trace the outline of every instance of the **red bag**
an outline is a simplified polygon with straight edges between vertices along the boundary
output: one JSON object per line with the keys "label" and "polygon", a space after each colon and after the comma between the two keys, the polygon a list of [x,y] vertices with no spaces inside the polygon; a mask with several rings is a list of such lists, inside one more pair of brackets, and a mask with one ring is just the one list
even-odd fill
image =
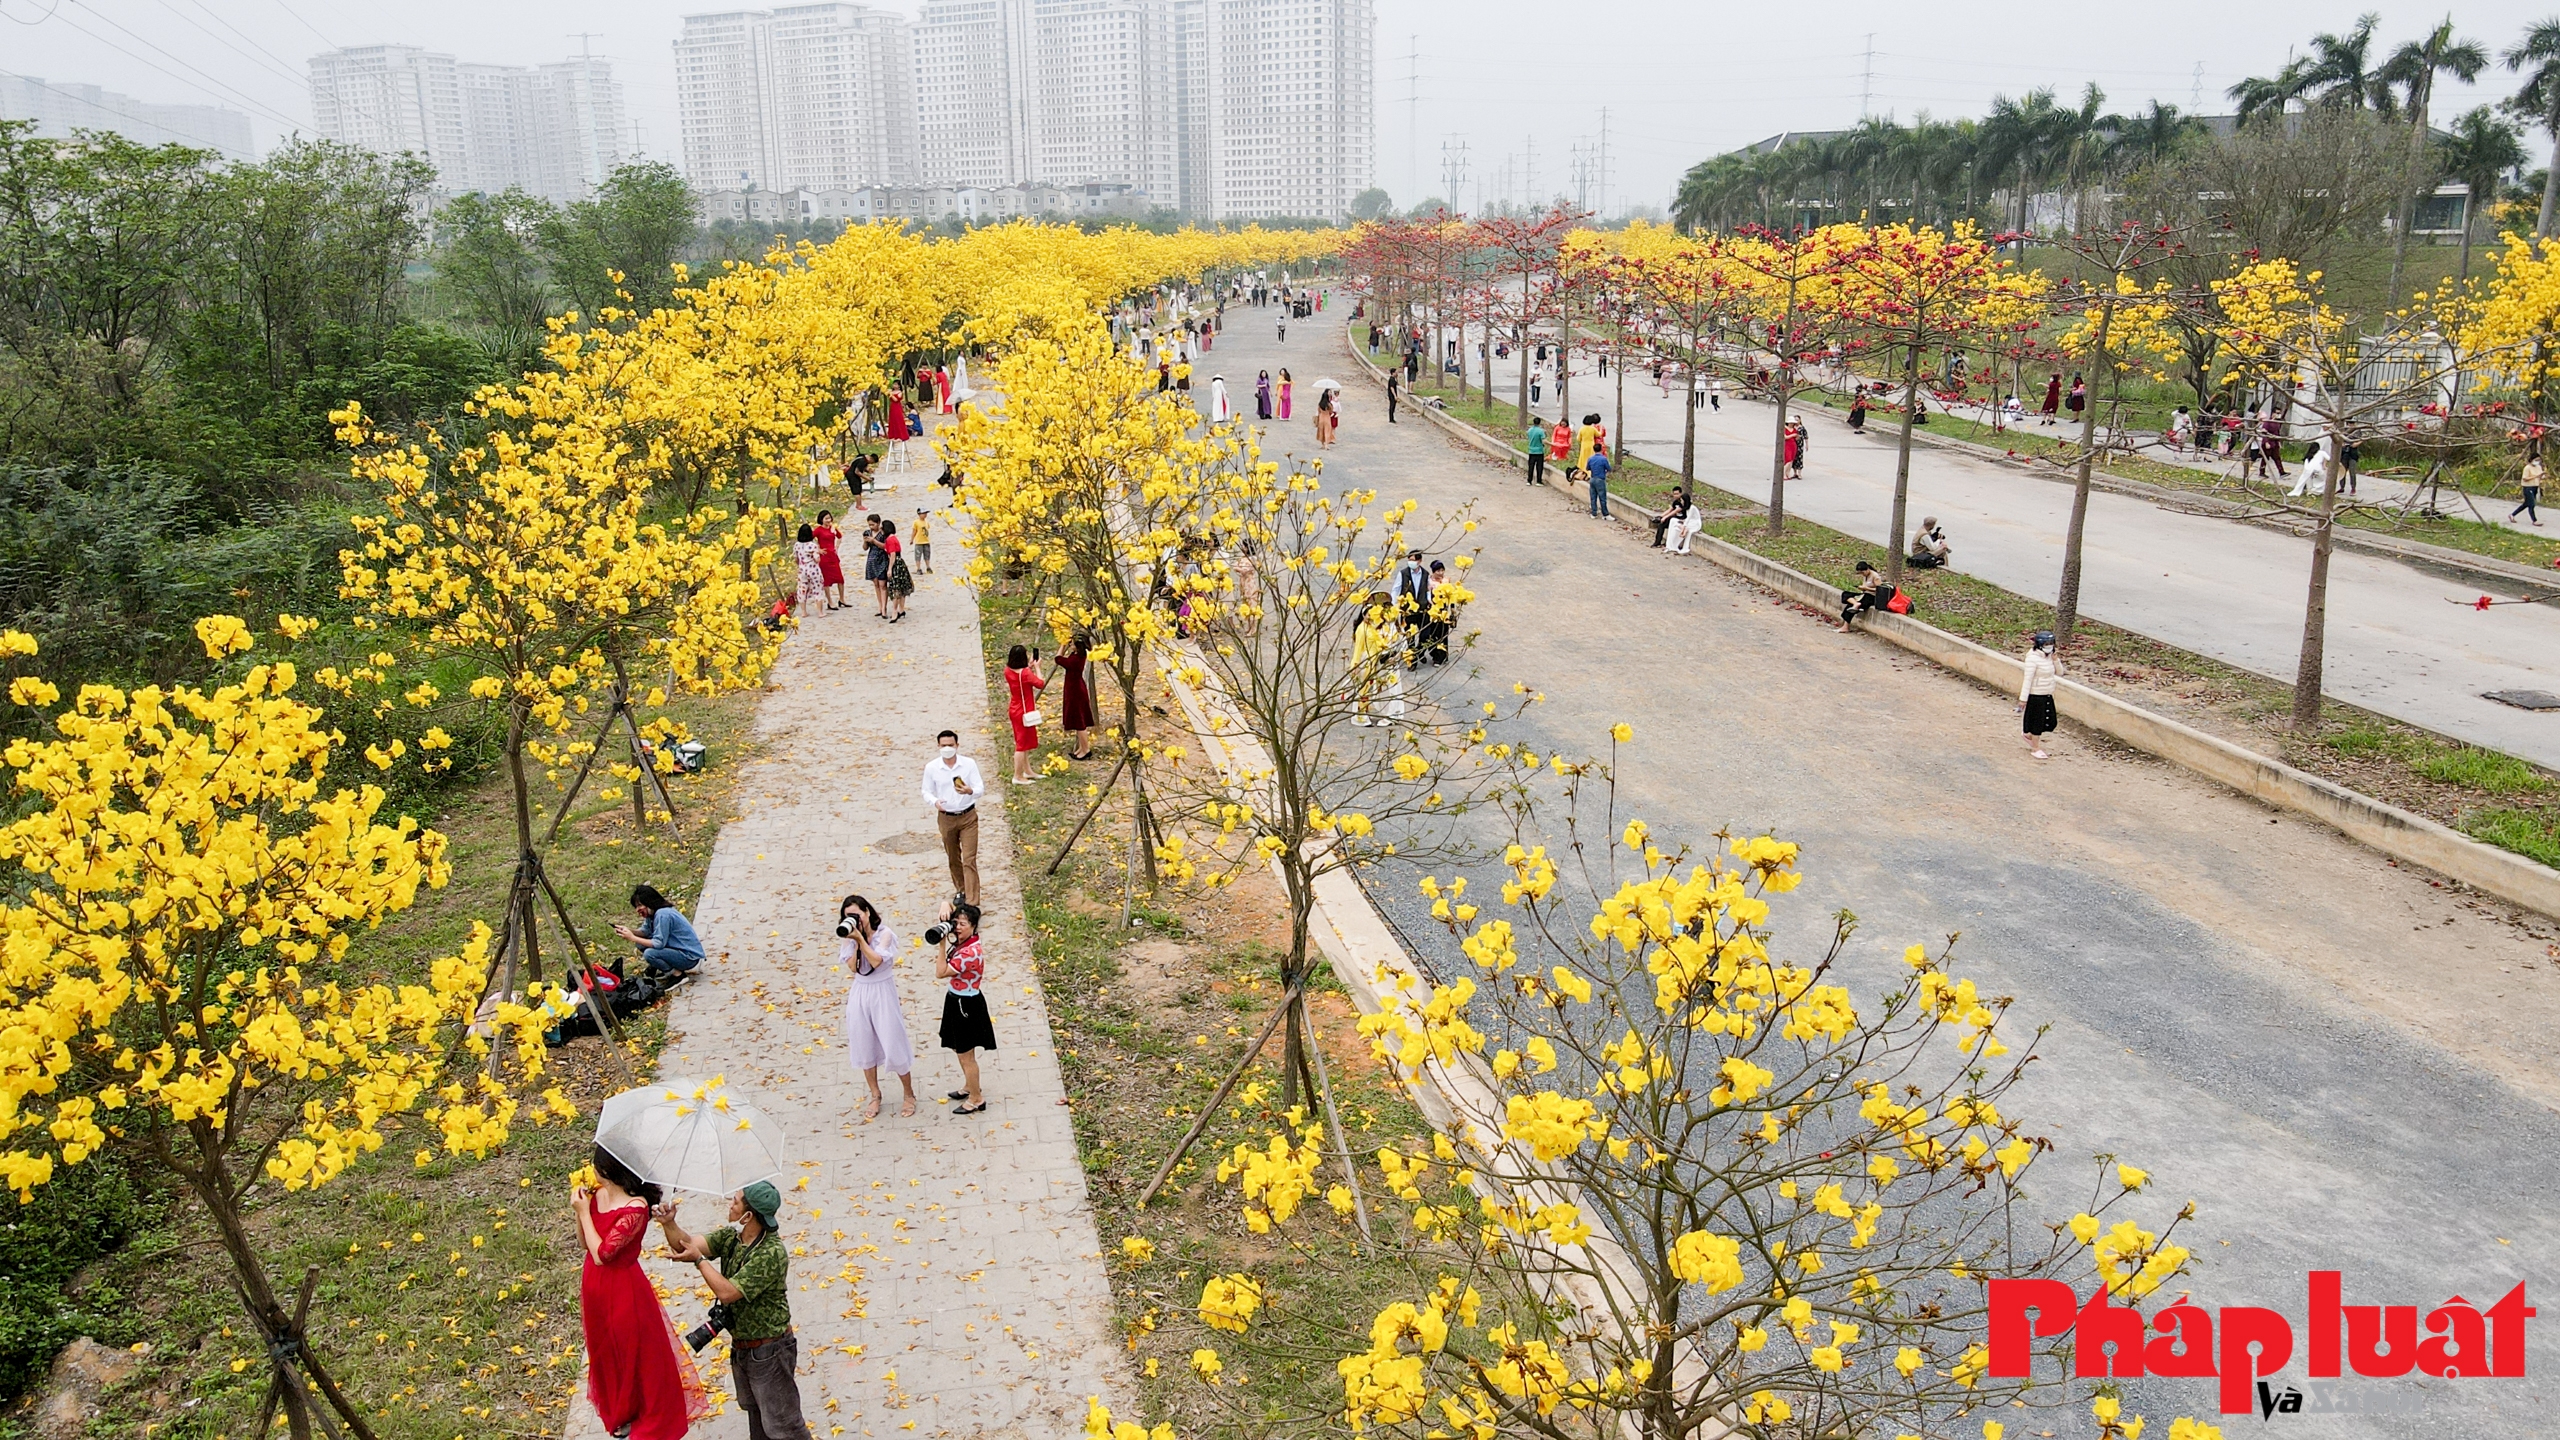
{"label": "red bag", "polygon": [[1909,614],[1912,609],[1912,603],[1906,593],[1897,590],[1886,603],[1885,607],[1889,612],[1897,614]]}

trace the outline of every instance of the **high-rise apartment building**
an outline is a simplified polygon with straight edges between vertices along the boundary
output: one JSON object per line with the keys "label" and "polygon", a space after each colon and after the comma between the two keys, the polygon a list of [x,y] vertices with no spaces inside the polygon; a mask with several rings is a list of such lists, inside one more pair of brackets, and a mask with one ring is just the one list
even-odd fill
{"label": "high-rise apartment building", "polygon": [[434,165],[444,188],[459,191],[471,188],[459,67],[454,57],[403,44],[351,47],[314,57],[307,63],[315,126],[321,137],[380,154],[414,153]]}
{"label": "high-rise apartment building", "polygon": [[1172,34],[1168,0],[1009,0],[1014,83],[1027,180],[1066,183],[1097,181],[1133,184],[1164,206],[1176,202]]}
{"label": "high-rise apartment building", "polygon": [[249,116],[236,110],[209,105],[151,103],[92,84],[47,80],[37,77],[0,73],[0,119],[33,121],[36,136],[67,139],[77,130],[115,132],[138,144],[155,146],[174,143],[217,152],[229,160],[255,159]]}
{"label": "high-rise apartment building", "polygon": [[1206,0],[1172,0],[1170,16],[1174,123],[1176,138],[1176,206],[1186,217],[1208,214],[1209,177],[1207,106],[1207,59]]}
{"label": "high-rise apartment building", "polygon": [[926,0],[915,25],[914,42],[919,174],[926,183],[1000,188],[1026,179],[1014,94],[1007,0]]}
{"label": "high-rise apartment building", "polygon": [[843,189],[912,183],[916,169],[916,64],[909,21],[900,16],[858,5],[829,3],[686,17],[675,47],[684,171],[695,189]]}
{"label": "high-rise apartment building", "polygon": [[1353,198],[1372,183],[1375,143],[1374,0],[1204,0],[1207,201],[1200,213],[1215,221],[1287,216],[1334,219],[1347,215]]}
{"label": "high-rise apartment building", "polygon": [[535,68],[466,63],[412,46],[384,45],[342,50],[311,59],[309,70],[316,128],[323,137],[379,153],[417,153],[436,167],[440,188],[454,193],[518,189],[564,202],[586,198],[623,159],[621,93],[606,61],[583,57]]}
{"label": "high-rise apartment building", "polygon": [[1344,215],[1374,170],[1374,0],[925,0],[915,22],[845,3],[688,16],[676,48],[686,176],[698,191],[827,191],[913,184],[970,189],[1032,184],[1130,186],[1148,205],[1213,219]]}

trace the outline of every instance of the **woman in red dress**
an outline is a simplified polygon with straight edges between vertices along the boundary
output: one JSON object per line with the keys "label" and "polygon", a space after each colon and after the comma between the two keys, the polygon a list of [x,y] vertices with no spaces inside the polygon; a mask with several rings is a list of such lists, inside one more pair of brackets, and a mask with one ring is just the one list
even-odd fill
{"label": "woman in red dress", "polygon": [[818,547],[823,590],[829,610],[845,607],[844,578],[838,550],[841,532],[832,522],[832,512],[821,510],[813,533]]}
{"label": "woman in red dress", "polygon": [[1075,741],[1069,759],[1079,761],[1092,759],[1091,733],[1096,725],[1095,712],[1087,669],[1091,636],[1078,631],[1067,648],[1055,657],[1058,669],[1064,680],[1062,724]]}
{"label": "woman in red dress", "polygon": [[1012,730],[1015,751],[1013,777],[1017,783],[1027,783],[1035,777],[1030,773],[1031,757],[1038,747],[1039,691],[1048,683],[1037,671],[1023,645],[1011,646],[1004,675],[1008,697],[1008,715]]}
{"label": "woman in red dress", "polygon": [[893,468],[904,469],[908,467],[907,443],[913,434],[903,394],[892,391],[889,397],[885,436],[891,447]]}
{"label": "woman in red dress", "polygon": [[709,1415],[708,1399],[688,1353],[682,1347],[654,1287],[639,1265],[642,1243],[660,1194],[599,1145],[592,1154],[598,1186],[573,1190],[585,1255],[581,1280],[581,1311],[588,1356],[588,1397],[607,1432],[637,1440],[681,1440],[693,1424]]}

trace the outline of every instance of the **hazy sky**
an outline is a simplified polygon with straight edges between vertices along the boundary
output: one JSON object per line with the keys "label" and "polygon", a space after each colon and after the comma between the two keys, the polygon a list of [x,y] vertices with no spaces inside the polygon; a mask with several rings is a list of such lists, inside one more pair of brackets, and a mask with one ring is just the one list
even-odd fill
{"label": "hazy sky", "polygon": [[[1465,143],[1468,172],[1454,200],[1530,193],[1552,194],[1571,185],[1577,145],[1597,151],[1606,107],[1610,205],[1665,201],[1681,171],[1699,159],[1783,129],[1836,129],[1860,117],[1862,89],[1874,114],[1977,115],[1993,95],[2053,84],[2072,99],[2091,80],[2107,91],[2111,109],[2134,110],[2152,98],[2221,111],[2223,89],[2246,75],[2272,72],[2314,32],[2351,25],[2359,5],[2234,5],[2225,0],[2158,0],[2117,15],[2097,7],[1987,0],[1958,10],[1898,3],[1749,3],[1685,0],[1378,0],[1378,181],[1402,203],[1443,191],[1443,143]],[[466,60],[519,64],[555,60],[587,46],[613,60],[645,153],[673,160],[677,144],[670,46],[682,14],[716,6],[674,0],[0,0],[0,70],[58,81],[88,81],[151,101],[220,103],[251,112],[261,146],[310,120],[302,68],[309,55],[332,46],[402,41],[449,51]],[[2468,0],[2454,12],[2462,34],[2501,50],[2554,0]],[[2443,9],[2384,9],[2380,51],[2414,36]],[[2438,100],[2443,114],[2507,93],[2511,77],[2500,67],[2475,91],[2456,86]]]}

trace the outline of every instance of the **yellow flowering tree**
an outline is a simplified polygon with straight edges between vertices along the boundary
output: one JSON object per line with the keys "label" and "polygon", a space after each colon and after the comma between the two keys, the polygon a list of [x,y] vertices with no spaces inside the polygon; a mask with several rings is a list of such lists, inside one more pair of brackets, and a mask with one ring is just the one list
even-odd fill
{"label": "yellow flowering tree", "polygon": [[2330,305],[2322,274],[2275,258],[2244,263],[2211,286],[2220,312],[2219,341],[2233,380],[2284,396],[2295,428],[2309,428],[2323,451],[2320,494],[2308,504],[2238,482],[2258,506],[2311,520],[2313,548],[2291,717],[2296,729],[2316,729],[2322,715],[2328,571],[2340,501],[2338,456],[2343,446],[2387,434],[2404,444],[2450,446],[2464,442],[2463,433],[2450,423],[2467,410],[2474,389],[2503,375],[2531,380],[2542,373],[2544,332],[2523,319],[2530,303],[2496,294],[2484,301],[2470,285],[2449,285],[2419,297],[2410,308],[2363,323]]}
{"label": "yellow flowering tree", "polygon": [[[1620,255],[1640,296],[1656,318],[1655,343],[1678,362],[1692,387],[1713,367],[1714,345],[1738,314],[1739,293],[1717,237],[1682,234],[1675,227],[1633,221],[1620,238]],[[1681,475],[1684,482],[1694,482],[1698,409],[1694,396],[1685,396]]]}
{"label": "yellow flowering tree", "polygon": [[[1282,885],[1290,937],[1278,973],[1282,1000],[1140,1200],[1152,1197],[1275,1032],[1281,1035],[1282,1107],[1298,1104],[1302,1093],[1333,1131],[1335,1151],[1349,1164],[1318,1045],[1311,1044],[1303,990],[1318,961],[1313,924],[1319,889],[1330,877],[1390,856],[1423,860],[1460,846],[1459,818],[1539,760],[1487,738],[1503,707],[1488,700],[1476,711],[1457,694],[1472,636],[1456,631],[1475,554],[1463,547],[1475,526],[1467,511],[1427,520],[1412,501],[1381,506],[1375,490],[1325,488],[1316,466],[1279,466],[1248,444],[1217,472],[1205,519],[1206,542],[1180,565],[1161,604],[1178,614],[1187,643],[1165,651],[1168,673],[1206,763],[1173,771],[1162,787],[1166,805],[1188,828],[1168,838],[1158,859],[1176,878],[1219,885],[1250,865],[1269,866]],[[1435,584],[1425,568],[1432,555],[1449,567]],[[1513,714],[1531,700],[1515,691]]]}
{"label": "yellow flowering tree", "polygon": [[1198,415],[1175,394],[1155,391],[1153,372],[1115,347],[1107,329],[1076,292],[1028,290],[981,317],[980,327],[1011,344],[990,375],[1002,407],[967,410],[940,444],[970,479],[958,502],[975,523],[972,578],[982,586],[1015,571],[1029,579],[1028,600],[1062,643],[1080,634],[1091,639],[1090,660],[1112,677],[1119,715],[1111,730],[1123,753],[1093,799],[1096,808],[1125,775],[1130,788],[1135,870],[1149,868],[1159,836],[1149,800],[1150,746],[1140,729],[1149,648],[1172,633],[1168,615],[1150,600],[1196,526],[1205,474],[1235,445],[1234,434],[1201,430]]}
{"label": "yellow flowering tree", "polygon": [[[171,1177],[210,1219],[250,1319],[276,1358],[265,1413],[281,1408],[294,1437],[308,1437],[319,1403],[361,1437],[366,1421],[307,1342],[308,1280],[297,1305],[244,1222],[244,1196],[262,1181],[294,1192],[330,1182],[384,1143],[402,1116],[418,1115],[447,1153],[481,1155],[505,1140],[520,1099],[479,1069],[493,1039],[517,1052],[526,1084],[542,1074],[541,1010],[499,1004],[474,1028],[489,935],[412,973],[382,973],[349,961],[349,940],[447,880],[444,837],[384,811],[379,787],[336,784],[328,769],[337,743],[322,709],[299,699],[293,665],[255,664],[236,682],[209,689],[88,686],[50,718],[50,736],[15,740],[1,754],[13,776],[19,817],[0,831],[0,860],[15,871],[0,927],[0,1176],[21,1198],[112,1142]],[[213,615],[196,630],[217,661],[252,646],[240,619]],[[13,686],[12,702],[49,710],[60,698],[50,684],[27,677]],[[33,643],[12,634],[0,647],[28,651]],[[573,1113],[555,1089],[547,1108]]]}
{"label": "yellow flowering tree", "polygon": [[[375,430],[353,405],[336,416],[358,480],[374,486],[379,509],[353,521],[359,544],[342,553],[342,594],[406,636],[413,660],[459,659],[474,671],[470,695],[507,711],[504,757],[510,777],[519,856],[494,965],[542,976],[535,915],[548,892],[535,835],[531,764],[553,769],[593,756],[614,723],[629,727],[634,764],[669,765],[672,721],[637,724],[634,706],[663,702],[663,688],[635,698],[628,670],[644,663],[684,690],[712,694],[758,682],[774,656],[777,639],[751,623],[759,591],[752,577],[761,510],[729,515],[710,507],[660,517],[648,473],[617,434],[614,387],[565,384],[581,372],[565,368],[510,389],[485,391],[472,407],[485,426],[477,436],[449,437],[431,427],[412,439]],[[601,701],[602,721],[589,741],[568,738],[591,713]],[[581,943],[564,912],[558,920],[573,947]]]}
{"label": "yellow flowering tree", "polygon": [[[2180,236],[2171,228],[2126,222],[2113,231],[2071,235],[2060,242],[2090,278],[2065,290],[2056,300],[2075,321],[2060,342],[2062,351],[2108,381],[2110,447],[2119,444],[2123,376],[2134,368],[2162,372],[2181,352],[2177,322],[2181,312],[2193,309],[2194,299],[2166,282],[2145,277],[2180,254]],[[2083,405],[2072,511],[2068,525],[2053,629],[2059,643],[2068,643],[2076,626],[2082,571],[2085,528],[2096,450],[2097,396],[2091,392]]]}
{"label": "yellow flowering tree", "polygon": [[[1389,1008],[1362,1021],[1387,1065],[1433,1083],[1455,1114],[1424,1148],[1381,1148],[1367,1180],[1401,1202],[1395,1255],[1410,1279],[1342,1342],[1340,1419],[1357,1432],[1480,1437],[1947,1434],[1963,1414],[2000,1415],[2028,1386],[1990,1375],[1984,1336],[1989,1280],[2050,1277],[2139,1306],[2187,1266],[2177,1214],[2140,1215],[2147,1174],[2110,1156],[2069,1170],[2009,1097],[2034,1057],[2002,998],[1950,970],[1947,951],[1863,945],[1844,913],[1825,939],[1789,955],[1772,920],[1800,879],[1795,845],[1766,836],[1732,837],[1702,858],[1663,851],[1642,821],[1628,822],[1613,846],[1549,842],[1525,826],[1505,854],[1499,900],[1438,909],[1469,973],[1438,985],[1404,974]],[[1341,1256],[1347,1195],[1319,1191],[1311,1145],[1293,1128],[1223,1172],[1287,1249],[1265,1273],[1213,1277],[1197,1304],[1202,1324],[1254,1359],[1261,1312],[1292,1319],[1294,1279]],[[1423,884],[1437,904],[1459,893],[1454,878]],[[1609,766],[1584,762],[1574,773],[1606,780]]]}

